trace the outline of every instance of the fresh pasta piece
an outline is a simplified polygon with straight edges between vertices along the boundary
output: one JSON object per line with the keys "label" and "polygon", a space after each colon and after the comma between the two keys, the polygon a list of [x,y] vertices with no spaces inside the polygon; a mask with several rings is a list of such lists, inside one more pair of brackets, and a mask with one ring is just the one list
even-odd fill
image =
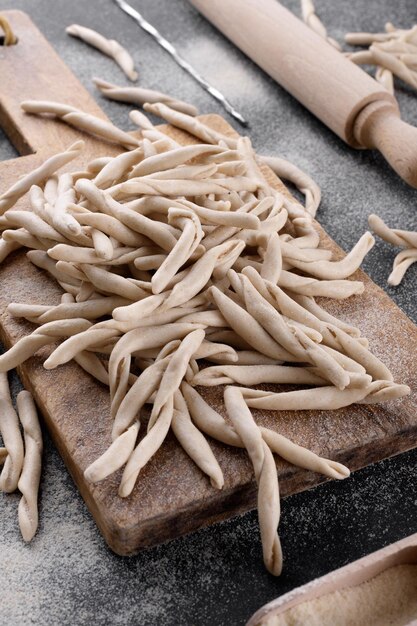
{"label": "fresh pasta piece", "polygon": [[146,103],[156,103],[161,102],[166,104],[173,109],[195,117],[198,113],[197,108],[183,101],[161,92],[150,89],[146,89],[139,87],[120,87],[112,84],[100,79],[94,78],[93,81],[96,86],[105,97],[109,99],[138,105],[142,105]]}
{"label": "fresh pasta piece", "polygon": [[57,154],[49,158],[41,165],[28,174],[25,175],[7,190],[0,195],[0,215],[2,215],[16,203],[19,198],[29,191],[32,185],[41,183],[51,176],[52,174],[78,156],[84,147],[84,141],[77,141],[69,147],[66,151]]}
{"label": "fresh pasta piece", "polygon": [[35,534],[38,526],[38,506],[37,502],[41,471],[43,443],[41,430],[34,401],[31,394],[27,391],[23,390],[17,396],[17,406],[19,415],[19,419],[23,427],[24,434],[25,452],[22,470],[18,484],[18,488],[22,494],[18,509],[19,525],[24,541],[30,542]]}
{"label": "fresh pasta piece", "polygon": [[6,373],[0,373],[0,431],[7,454],[0,476],[0,490],[9,493],[14,492],[17,488],[24,461],[24,451],[23,442],[19,427],[19,422],[17,414],[13,407]]}
{"label": "fresh pasta piece", "polygon": [[131,56],[123,46],[113,39],[108,39],[94,30],[77,24],[72,24],[66,28],[67,34],[80,39],[91,46],[97,49],[114,60],[119,66],[131,81],[136,81],[138,76],[134,66],[134,62]]}

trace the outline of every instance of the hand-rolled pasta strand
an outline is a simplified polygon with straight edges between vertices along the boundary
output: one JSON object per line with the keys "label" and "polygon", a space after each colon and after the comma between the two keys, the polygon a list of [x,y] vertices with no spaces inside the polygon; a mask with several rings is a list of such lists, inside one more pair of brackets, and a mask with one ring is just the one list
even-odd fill
{"label": "hand-rolled pasta strand", "polygon": [[30,334],[21,338],[5,353],[0,356],[0,372],[6,372],[16,367],[32,356],[42,347],[55,342],[58,338],[81,333],[92,325],[86,319],[75,319],[68,320],[59,320],[48,323],[38,328]]}
{"label": "hand-rolled pasta strand", "polygon": [[381,218],[374,214],[371,214],[368,219],[369,226],[377,235],[389,243],[404,248],[417,248],[417,232],[389,228],[383,221]]}
{"label": "hand-rolled pasta strand", "polygon": [[[36,101],[27,100],[21,103],[21,108],[27,113],[37,114],[48,113],[54,114],[65,122],[80,130],[84,131],[113,143],[119,144],[129,149],[138,147],[138,141],[132,136],[118,128],[110,122],[72,107],[70,111],[65,111],[65,104],[63,109],[61,103]],[[39,182],[35,179],[34,183]]]}
{"label": "hand-rolled pasta strand", "polygon": [[91,46],[97,49],[114,60],[119,66],[131,81],[136,81],[138,76],[134,66],[134,62],[131,56],[123,46],[114,39],[108,39],[94,30],[77,24],[72,24],[66,28],[67,34],[80,39]]}
{"label": "hand-rolled pasta strand", "polygon": [[239,389],[234,387],[226,387],[224,394],[224,399],[227,412],[237,433],[240,437],[247,451],[252,463],[258,485],[258,513],[264,559],[268,571],[275,575],[280,575],[282,568],[282,552],[277,530],[280,514],[279,490],[276,466],[271,452],[267,444],[263,441],[261,432],[254,420],[247,406]]}
{"label": "hand-rolled pasta strand", "polygon": [[126,497],[130,495],[133,489],[140,471],[149,460],[156,452],[165,438],[170,427],[173,415],[173,396],[171,395],[162,407],[158,419],[150,430],[140,442],[131,455],[124,470],[119,489],[119,496]]}
{"label": "hand-rolled pasta strand", "polygon": [[7,375],[4,373],[0,373],[0,431],[7,454],[0,476],[0,490],[5,492],[10,493],[16,490],[20,476],[23,464],[24,454],[23,442],[19,427],[19,423],[17,415],[12,405]]}
{"label": "hand-rolled pasta strand", "polygon": [[202,434],[199,429],[195,427],[190,417],[187,404],[181,392],[177,390],[174,395],[174,410],[171,427],[175,436],[184,450],[201,470],[208,476],[213,487],[221,490],[224,484],[224,479],[222,471],[206,439]]}
{"label": "hand-rolled pasta strand", "polygon": [[266,164],[279,177],[292,183],[305,197],[306,203],[305,208],[308,214],[315,218],[321,199],[321,192],[320,188],[312,178],[296,166],[282,157],[267,156],[260,157],[262,163]]}
{"label": "hand-rolled pasta strand", "polygon": [[19,393],[17,397],[17,406],[20,420],[24,431],[25,453],[22,471],[18,484],[22,497],[19,503],[18,511],[19,525],[24,541],[28,542],[31,541],[36,532],[38,525],[38,492],[41,472],[43,441],[35,404],[31,394],[24,390]]}
{"label": "hand-rolled pasta strand", "polygon": [[146,89],[137,87],[123,87],[117,86],[101,79],[93,78],[93,82],[100,91],[102,95],[109,99],[127,103],[142,105],[146,103],[156,103],[161,102],[166,104],[172,109],[194,116],[198,115],[198,109],[192,105],[161,92],[150,89]]}
{"label": "hand-rolled pasta strand", "polygon": [[7,190],[0,195],[0,215],[2,215],[16,203],[18,199],[24,195],[34,184],[40,184],[52,175],[56,171],[68,163],[79,155],[84,147],[84,141],[77,141],[69,147],[66,151],[57,154],[49,158],[36,168],[21,178]]}
{"label": "hand-rolled pasta strand", "polygon": [[391,285],[396,286],[400,284],[405,274],[408,269],[413,263],[417,262],[417,248],[413,249],[409,249],[405,250],[400,253],[395,257],[393,269],[391,273],[388,278],[388,283]]}
{"label": "hand-rolled pasta strand", "polygon": [[87,481],[95,483],[102,480],[116,471],[126,463],[130,456],[135,446],[139,430],[139,422],[137,421],[124,432],[118,436],[99,458],[86,468],[84,475]]}

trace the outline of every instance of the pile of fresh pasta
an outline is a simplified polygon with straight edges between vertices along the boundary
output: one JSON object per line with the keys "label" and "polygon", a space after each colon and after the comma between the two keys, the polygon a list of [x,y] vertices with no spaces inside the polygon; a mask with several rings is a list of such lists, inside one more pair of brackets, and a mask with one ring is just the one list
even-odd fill
{"label": "pile of fresh pasta", "polygon": [[[144,466],[159,450],[170,429],[188,455],[218,490],[223,486],[223,474],[210,446],[210,438],[247,450],[259,488],[258,507],[264,562],[269,571],[278,576],[283,560],[277,530],[280,513],[278,482],[274,454],[296,465],[340,480],[350,474],[342,464],[320,457],[273,431],[259,426],[251,409],[282,411],[316,409],[330,411],[356,403],[373,404],[409,394],[409,387],[395,383],[389,369],[371,352],[359,330],[329,314],[315,298],[344,299],[364,291],[364,283],[347,278],[356,271],[375,240],[366,232],[343,260],[332,260],[330,251],[322,247],[311,215],[318,200],[313,189],[304,190],[310,211],[269,185],[263,167],[248,138],[223,135],[191,116],[160,103],[145,105],[145,109],[193,135],[195,144],[181,146],[137,111],[130,116],[142,129],[140,140],[104,121],[63,104],[31,101],[21,105],[28,114],[47,114],[125,148],[118,156],[96,158],[81,171],[69,171],[68,163],[82,153],[83,143],[78,142],[21,179],[0,196],[1,225],[0,260],[21,246],[28,248],[27,258],[57,281],[64,291],[60,304],[9,303],[8,314],[31,321],[37,328],[0,357],[0,372],[6,372],[30,358],[41,347],[60,341],[43,364],[49,370],[74,360],[87,372],[109,388],[113,426],[107,451],[84,471],[87,481],[98,482],[123,467],[118,495],[130,496]],[[222,415],[209,406],[200,394],[199,387],[225,385]],[[24,209],[13,208],[25,192],[29,195]],[[279,385],[299,385],[295,391],[284,391]],[[14,449],[7,450],[13,466]],[[253,388],[262,383],[264,391]]]}

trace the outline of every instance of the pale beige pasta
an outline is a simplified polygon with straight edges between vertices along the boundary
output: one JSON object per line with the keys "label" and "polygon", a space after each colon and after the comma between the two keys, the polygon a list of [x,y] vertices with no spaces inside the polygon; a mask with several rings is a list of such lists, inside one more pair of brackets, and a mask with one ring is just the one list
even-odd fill
{"label": "pale beige pasta", "polygon": [[87,480],[94,483],[102,480],[113,473],[124,465],[130,456],[134,448],[138,434],[139,428],[139,422],[136,422],[123,433],[117,437],[101,456],[85,469],[84,475]]}
{"label": "pale beige pasta", "polygon": [[94,78],[93,81],[96,86],[105,97],[114,100],[134,104],[142,105],[146,103],[156,103],[161,102],[166,104],[175,110],[194,116],[198,114],[197,108],[183,101],[161,92],[150,89],[145,89],[141,87],[123,87],[117,86],[100,79]]}
{"label": "pale beige pasta", "polygon": [[22,497],[19,503],[18,512],[19,524],[23,539],[27,542],[31,541],[36,532],[38,525],[38,493],[41,471],[43,443],[41,430],[34,401],[31,394],[27,391],[23,390],[17,395],[17,406],[19,415],[19,419],[23,427],[25,447],[25,452],[22,470],[18,484],[18,489],[22,493]]}
{"label": "pale beige pasta", "polygon": [[70,35],[78,38],[110,57],[115,61],[131,81],[136,81],[138,76],[134,66],[134,62],[131,56],[123,46],[113,39],[108,39],[94,30],[77,24],[72,24],[66,28],[66,32]]}
{"label": "pale beige pasta", "polygon": [[7,376],[5,373],[0,373],[0,431],[7,454],[0,476],[0,490],[9,493],[14,492],[17,488],[23,465],[24,457],[24,451],[23,442],[19,427],[19,422],[17,414],[13,407],[11,399]]}
{"label": "pale beige pasta", "polygon": [[198,428],[196,428],[191,420],[187,404],[181,392],[178,390],[174,395],[174,410],[171,427],[175,436],[184,450],[201,470],[208,476],[213,487],[218,489],[222,489],[224,482],[223,473],[207,441]]}
{"label": "pale beige pasta", "polygon": [[48,178],[56,171],[77,157],[84,147],[84,141],[77,141],[69,147],[66,151],[57,154],[47,159],[44,163],[21,178],[11,187],[0,195],[0,215],[2,215],[16,203],[18,199],[24,195],[30,189],[32,185],[41,183]]}

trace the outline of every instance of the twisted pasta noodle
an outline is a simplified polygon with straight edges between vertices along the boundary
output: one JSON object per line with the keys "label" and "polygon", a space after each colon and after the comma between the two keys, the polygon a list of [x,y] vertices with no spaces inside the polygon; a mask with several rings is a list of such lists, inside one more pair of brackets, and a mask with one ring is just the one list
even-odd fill
{"label": "twisted pasta noodle", "polygon": [[248,311],[275,340],[281,346],[300,361],[311,363],[318,367],[323,376],[332,382],[340,389],[344,389],[349,383],[349,376],[339,364],[295,326],[289,326],[275,308],[259,294],[247,277],[244,276],[244,291],[245,303]]}
{"label": "twisted pasta noodle", "polygon": [[173,397],[175,392],[180,386],[181,382],[185,375],[187,367],[192,357],[200,346],[205,336],[204,329],[196,329],[187,335],[173,354],[163,374],[160,385],[155,398],[148,426],[148,432],[154,426],[163,407],[168,401],[170,397]]}
{"label": "twisted pasta noodle", "polygon": [[71,320],[61,320],[48,323],[37,329],[27,336],[21,338],[5,353],[0,356],[0,372],[4,373],[16,367],[35,354],[40,348],[55,342],[57,338],[77,334],[90,327],[91,323],[83,319],[73,319]]}
{"label": "twisted pasta noodle", "polygon": [[12,240],[13,241],[8,241],[4,239],[4,233],[8,231],[4,231],[2,235],[2,239],[0,241],[0,263],[2,263],[7,257],[10,254],[21,247],[21,245],[18,241]]}
{"label": "twisted pasta noodle", "polygon": [[221,141],[229,148],[235,149],[237,145],[237,140],[212,129],[207,126],[199,120],[186,114],[175,111],[164,103],[157,103],[153,104],[145,103],[143,108],[148,112],[162,118],[175,127],[182,129],[206,143],[217,144]]}
{"label": "twisted pasta noodle", "polygon": [[140,442],[131,455],[124,470],[119,489],[119,496],[126,497],[130,495],[133,489],[140,471],[159,448],[166,436],[170,427],[173,415],[173,398],[171,395],[162,407],[161,411],[155,424]]}
{"label": "twisted pasta noodle", "polygon": [[118,335],[118,331],[113,329],[96,329],[89,326],[87,329],[77,333],[75,336],[71,336],[58,346],[46,360],[44,364],[45,369],[53,369],[71,360],[77,354],[91,347],[99,344],[115,337]]}
{"label": "twisted pasta noodle", "polygon": [[[241,388],[242,393],[248,406],[252,408],[259,408],[269,410],[300,410],[335,410],[354,403],[372,403],[372,394],[368,399],[368,395],[374,393],[371,385],[340,390],[334,387],[319,387],[306,390],[277,393],[259,391],[246,388]],[[379,397],[386,395],[393,398],[409,394],[409,388],[404,385],[395,385],[389,381],[382,381],[389,392],[385,394],[380,393]]]}
{"label": "twisted pasta noodle", "polygon": [[105,188],[116,183],[116,182],[125,177],[134,166],[143,159],[144,155],[142,146],[135,149],[120,154],[106,162],[102,168],[100,168],[92,182],[99,188]]}
{"label": "twisted pasta noodle", "polygon": [[410,393],[410,388],[406,385],[402,385],[394,383],[391,381],[373,381],[368,388],[368,394],[362,399],[357,402],[361,404],[374,404],[400,398]]}
{"label": "twisted pasta noodle", "polygon": [[309,450],[303,447],[298,445],[276,432],[266,428],[260,427],[261,434],[265,442],[272,451],[277,454],[290,463],[302,468],[320,473],[334,479],[340,480],[346,478],[350,475],[349,469],[340,463],[327,459],[321,457]]}
{"label": "twisted pasta noodle", "polygon": [[[349,469],[342,464],[320,457],[307,449],[294,443],[271,429],[260,427],[261,434],[271,451],[291,463],[309,470],[318,472],[332,478],[341,480],[349,476]],[[228,425],[224,418],[207,404],[194,388],[186,382],[182,383],[182,392],[187,401],[193,420],[201,430],[213,438],[232,446],[245,447],[240,437],[232,427]]]}
{"label": "twisted pasta noodle", "polygon": [[93,82],[100,91],[102,95],[109,99],[128,103],[142,105],[146,103],[156,103],[161,102],[166,104],[172,109],[194,116],[198,115],[198,109],[192,105],[168,95],[162,92],[153,90],[136,87],[123,87],[117,86],[100,79],[93,78]]}
{"label": "twisted pasta noodle", "polygon": [[279,490],[276,466],[269,448],[263,440],[261,432],[254,420],[239,390],[234,387],[227,387],[224,393],[224,399],[227,412],[236,431],[240,437],[253,465],[255,475],[258,485],[258,513],[264,559],[265,566],[273,575],[279,575],[282,569],[282,553],[277,530],[280,514]]}
{"label": "twisted pasta noodle", "polygon": [[59,233],[56,229],[52,227],[35,214],[27,211],[8,210],[6,214],[7,220],[11,225],[27,229],[30,233],[36,237],[48,239],[51,239],[58,242],[65,242],[66,238]]}
{"label": "twisted pasta noodle", "polygon": [[17,405],[20,421],[23,427],[24,434],[25,450],[22,472],[19,479],[18,488],[22,494],[18,509],[18,516],[20,528],[24,541],[30,542],[35,534],[38,526],[38,507],[37,502],[41,471],[43,442],[42,435],[37,414],[36,407],[31,394],[27,391],[23,390],[17,395]]}
{"label": "twisted pasta noodle", "polygon": [[[137,351],[151,348],[160,347],[173,340],[182,338],[192,331],[200,327],[198,324],[174,323],[161,328],[154,326],[135,329],[124,334],[118,341],[112,352],[109,362],[110,389],[113,390],[116,386],[117,373],[120,363],[124,357]],[[98,332],[106,332],[110,333],[110,330]]]}
{"label": "twisted pasta noodle", "polygon": [[185,164],[191,160],[207,155],[217,155],[222,153],[222,148],[216,145],[206,144],[197,144],[199,145],[182,146],[147,158],[140,162],[137,166],[133,168],[130,174],[130,178],[135,177],[140,177],[150,175],[158,172],[162,172]]}
{"label": "twisted pasta noodle", "polygon": [[84,141],[77,141],[66,150],[51,157],[44,161],[41,165],[22,177],[0,196],[0,215],[2,215],[16,203],[18,199],[24,195],[34,184],[41,184],[44,180],[48,178],[56,171],[74,159],[79,156],[84,146]]}
{"label": "twisted pasta noodle", "polygon": [[24,457],[24,453],[23,442],[19,427],[19,422],[17,414],[12,405],[7,377],[6,373],[0,372],[0,431],[7,454],[0,476],[0,490],[5,492],[10,493],[16,490],[22,469]]}
{"label": "twisted pasta noodle", "polygon": [[305,208],[308,214],[313,217],[316,215],[321,199],[321,189],[313,179],[296,166],[282,157],[266,156],[260,157],[262,163],[265,163],[277,176],[290,182],[305,196],[306,204]]}
{"label": "twisted pasta noodle", "polygon": [[364,285],[362,281],[339,280],[317,280],[313,278],[305,277],[298,275],[283,269],[280,273],[278,284],[282,288],[287,289],[300,295],[311,296],[316,296],[327,297],[335,299],[346,299],[353,295],[364,293]]}
{"label": "twisted pasta noodle", "polygon": [[25,112],[35,114],[52,113],[68,124],[78,129],[89,133],[111,142],[121,145],[129,149],[138,147],[138,140],[124,131],[118,128],[110,122],[97,117],[93,115],[71,107],[69,111],[65,111],[65,104],[63,109],[61,103],[37,101],[28,100],[21,103],[21,107]]}
{"label": "twisted pasta noodle", "polygon": [[95,483],[104,479],[122,467],[128,460],[135,446],[139,430],[139,422],[137,421],[118,437],[117,437],[101,456],[88,466],[84,472],[84,477],[90,482]]}
{"label": "twisted pasta noodle", "polygon": [[116,62],[128,78],[132,81],[136,81],[138,76],[134,66],[134,62],[131,56],[123,46],[114,39],[108,39],[96,31],[77,24],[73,24],[65,29],[67,34],[76,37],[110,57]]}
{"label": "twisted pasta noodle", "polygon": [[254,365],[224,365],[212,366],[199,371],[193,378],[191,382],[192,385],[212,386],[236,383],[242,385],[255,385],[263,383],[286,384],[297,384],[326,385],[325,380],[316,375],[307,368],[275,365],[265,365],[258,364]]}
{"label": "twisted pasta noodle", "polygon": [[244,248],[244,242],[230,240],[229,241],[214,247],[207,251],[201,258],[196,261],[187,275],[178,283],[173,288],[164,305],[166,308],[171,307],[178,306],[187,302],[201,291],[208,282],[216,267],[223,266],[236,257]]}
{"label": "twisted pasta noodle", "polygon": [[392,271],[388,278],[388,283],[391,285],[396,286],[400,284],[407,270],[411,265],[417,261],[417,248],[415,249],[411,249],[405,250],[397,255],[394,261],[394,266]]}
{"label": "twisted pasta noodle", "polygon": [[134,231],[144,235],[159,246],[165,251],[170,252],[175,245],[177,240],[168,228],[166,224],[154,221],[121,205],[110,196],[105,195],[105,204],[110,209],[113,216],[119,219],[122,223],[130,228]]}
{"label": "twisted pasta noodle", "polygon": [[68,302],[61,302],[61,304],[55,306],[33,305],[29,305],[17,303],[12,303],[8,305],[7,310],[9,314],[15,317],[32,317],[37,316],[39,325],[49,322],[61,319],[83,318],[86,319],[96,319],[112,312],[115,307],[122,306],[128,302],[125,298],[110,296],[108,297],[102,297],[82,303]]}
{"label": "twisted pasta noodle", "polygon": [[389,228],[378,215],[373,214],[369,216],[368,221],[370,228],[380,237],[389,243],[404,248],[417,248],[417,232]]}
{"label": "twisted pasta noodle", "polygon": [[366,232],[360,239],[354,247],[342,260],[338,261],[318,260],[313,263],[307,263],[294,258],[291,259],[292,266],[302,270],[306,273],[324,280],[338,280],[346,278],[355,272],[360,266],[365,256],[373,246],[375,241],[370,233]]}
{"label": "twisted pasta noodle", "polygon": [[57,198],[54,204],[51,214],[52,225],[56,228],[56,230],[64,234],[73,235],[81,235],[81,229],[80,225],[68,211],[69,205],[75,201],[75,191],[73,187],[73,178],[71,174],[66,173],[58,177],[57,194]]}
{"label": "twisted pasta noodle", "polygon": [[87,277],[98,291],[102,293],[112,294],[123,297],[124,299],[133,301],[140,300],[146,297],[148,293],[133,283],[128,279],[96,266],[81,263],[80,267]]}
{"label": "twisted pasta noodle", "polygon": [[338,327],[333,327],[329,329],[342,348],[344,354],[363,366],[368,373],[372,375],[374,379],[380,379],[388,381],[393,381],[393,376],[389,370],[376,356],[363,346],[361,344],[358,339],[351,336],[346,333]]}
{"label": "twisted pasta noodle", "polygon": [[198,217],[188,210],[174,209],[170,209],[169,214],[169,219],[171,224],[179,226],[182,232],[177,242],[160,266],[151,279],[152,289],[153,294],[157,294],[162,292],[179,269],[190,257],[196,249],[204,234]]}
{"label": "twisted pasta noodle", "polygon": [[159,386],[170,357],[165,357],[155,362],[143,371],[131,387],[121,402],[114,420],[112,431],[112,440],[114,441],[128,428],[139,414],[142,408]]}
{"label": "twisted pasta noodle", "polygon": [[369,49],[375,62],[380,66],[387,69],[399,78],[417,90],[417,77],[416,73],[409,69],[409,67],[401,60],[392,54],[385,51],[375,44],[372,44]]}
{"label": "twisted pasta noodle", "polygon": [[181,392],[177,390],[174,395],[174,410],[171,427],[175,436],[184,450],[195,463],[210,479],[211,485],[217,489],[222,489],[224,482],[223,473],[207,441],[198,428],[196,428],[191,420],[187,405]]}
{"label": "twisted pasta noodle", "polygon": [[222,293],[217,287],[210,287],[209,294],[213,299],[217,307],[232,329],[245,341],[245,345],[248,345],[265,355],[275,359],[289,361],[297,361],[296,357],[277,344],[258,322],[244,309],[237,304],[230,298]]}

